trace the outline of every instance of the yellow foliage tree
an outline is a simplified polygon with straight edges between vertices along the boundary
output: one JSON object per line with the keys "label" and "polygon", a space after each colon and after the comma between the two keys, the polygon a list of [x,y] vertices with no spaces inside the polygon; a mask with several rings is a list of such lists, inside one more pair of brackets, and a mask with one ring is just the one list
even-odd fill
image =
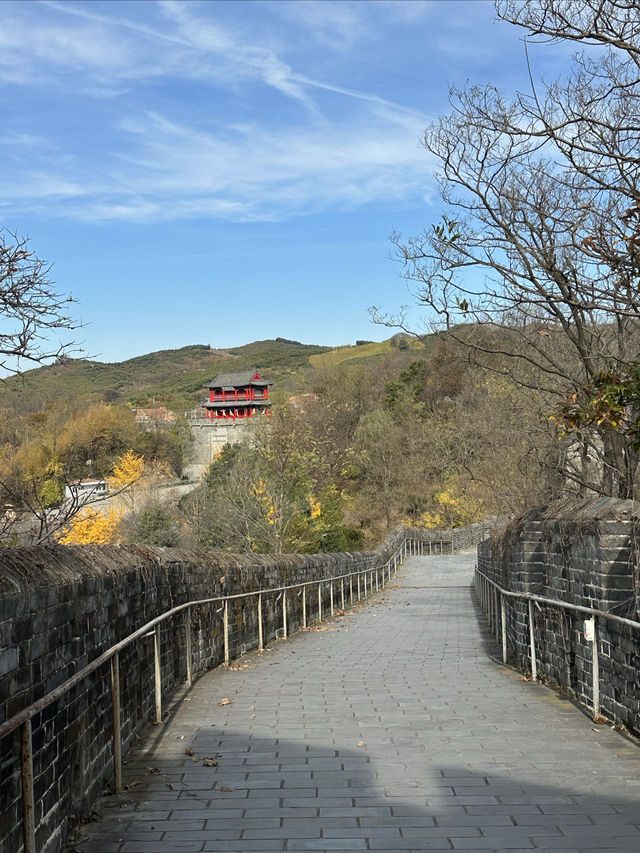
{"label": "yellow foliage tree", "polygon": [[107,480],[110,490],[119,493],[129,505],[132,510],[134,508],[135,500],[135,487],[139,482],[144,474],[145,466],[143,457],[138,455],[133,450],[129,450],[122,456],[117,458],[113,468],[113,474]]}
{"label": "yellow foliage tree", "polygon": [[430,529],[449,529],[459,527],[480,520],[484,514],[482,502],[467,494],[461,494],[453,484],[434,494],[433,499],[434,507],[433,511],[426,510],[418,519],[404,521],[405,524]]}
{"label": "yellow foliage tree", "polygon": [[123,513],[112,507],[105,512],[90,507],[86,507],[76,515],[58,537],[58,543],[66,545],[102,544],[111,544],[119,541],[118,535]]}

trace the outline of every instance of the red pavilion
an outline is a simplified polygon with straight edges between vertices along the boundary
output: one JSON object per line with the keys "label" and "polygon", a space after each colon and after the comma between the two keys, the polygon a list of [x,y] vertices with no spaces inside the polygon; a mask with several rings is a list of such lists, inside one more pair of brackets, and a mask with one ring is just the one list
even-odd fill
{"label": "red pavilion", "polygon": [[207,418],[212,420],[219,419],[236,419],[253,417],[258,410],[263,410],[265,414],[270,415],[270,403],[268,399],[268,387],[273,383],[262,378],[258,372],[254,370],[225,373],[220,373],[206,386],[209,390],[208,399],[204,404]]}

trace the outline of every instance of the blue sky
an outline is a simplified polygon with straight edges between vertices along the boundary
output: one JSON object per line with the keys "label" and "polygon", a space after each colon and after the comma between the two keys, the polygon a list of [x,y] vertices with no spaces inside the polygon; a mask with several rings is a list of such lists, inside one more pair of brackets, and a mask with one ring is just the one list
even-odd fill
{"label": "blue sky", "polygon": [[[86,353],[108,362],[197,342],[225,348],[276,335],[330,345],[388,337],[388,331],[370,324],[367,310],[373,303],[393,308],[409,301],[406,288],[390,255],[389,235],[393,228],[411,234],[440,217],[432,163],[417,141],[430,119],[447,110],[448,85],[491,82],[507,90],[527,87],[521,32],[497,20],[489,0],[266,2],[4,2],[0,30],[0,225],[29,237],[36,254],[53,262],[58,289],[75,295]],[[554,77],[567,54],[542,47],[532,52],[536,75]]]}

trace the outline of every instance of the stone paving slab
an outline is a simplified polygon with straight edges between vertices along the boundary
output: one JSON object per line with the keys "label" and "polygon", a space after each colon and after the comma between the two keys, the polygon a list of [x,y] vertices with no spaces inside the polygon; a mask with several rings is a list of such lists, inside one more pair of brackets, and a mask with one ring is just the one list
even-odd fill
{"label": "stone paving slab", "polygon": [[[563,853],[640,852],[640,749],[607,726],[596,726],[574,705],[541,685],[522,681],[518,674],[498,662],[498,652],[475,605],[470,587],[475,555],[463,555],[409,558],[388,590],[331,624],[331,630],[303,632],[241,660],[252,669],[216,670],[200,678],[162,729],[152,728],[127,758],[125,778],[129,791],[100,801],[101,820],[86,826],[76,849],[82,853],[158,853],[274,851],[392,851],[463,850],[469,853],[515,853],[537,849]],[[226,696],[232,704],[217,705]]]}

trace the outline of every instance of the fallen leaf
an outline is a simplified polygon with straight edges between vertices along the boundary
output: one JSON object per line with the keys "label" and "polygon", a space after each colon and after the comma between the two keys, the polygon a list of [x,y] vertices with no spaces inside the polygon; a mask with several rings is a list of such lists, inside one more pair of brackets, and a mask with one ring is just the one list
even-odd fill
{"label": "fallen leaf", "polygon": [[526,682],[530,682],[532,681],[532,677],[530,676],[523,676],[521,679],[521,681]]}
{"label": "fallen leaf", "polygon": [[193,749],[187,748],[184,753],[190,756],[196,755]]}
{"label": "fallen leaf", "polygon": [[359,741],[357,745],[359,747],[365,747],[366,745],[367,744],[363,741]]}
{"label": "fallen leaf", "polygon": [[225,697],[220,701],[218,702],[218,706],[225,706],[231,704],[232,704],[233,700],[227,697]]}
{"label": "fallen leaf", "polygon": [[219,790],[223,792],[229,792],[234,791],[234,788],[229,787],[225,786],[220,786]]}
{"label": "fallen leaf", "polygon": [[158,774],[160,773],[160,769],[157,767],[150,767],[149,769],[149,773],[152,774]]}
{"label": "fallen leaf", "polygon": [[218,763],[215,759],[208,757],[203,760],[203,765],[206,766],[218,767]]}

